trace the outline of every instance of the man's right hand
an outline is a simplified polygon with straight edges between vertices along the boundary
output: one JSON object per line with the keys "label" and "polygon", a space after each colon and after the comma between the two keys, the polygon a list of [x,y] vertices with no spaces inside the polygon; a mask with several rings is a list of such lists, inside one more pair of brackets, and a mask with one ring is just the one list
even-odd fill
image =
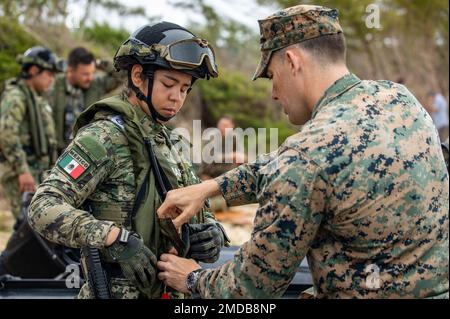
{"label": "man's right hand", "polygon": [[140,292],[150,298],[151,297],[151,289],[156,277],[156,268],[157,258],[149,248],[145,246],[143,240],[138,234],[122,229],[112,245],[106,248],[113,259],[118,262],[125,277],[134,285],[138,288]]}
{"label": "man's right hand", "polygon": [[201,183],[169,191],[164,202],[157,211],[158,216],[161,218],[171,218],[176,228],[178,229],[185,223],[186,223],[200,211],[204,205],[206,199],[213,196],[220,194],[219,186],[215,180],[209,180]]}
{"label": "man's right hand", "polygon": [[18,176],[19,190],[21,193],[28,192],[35,192],[36,190],[36,185],[33,176],[28,172],[21,174]]}

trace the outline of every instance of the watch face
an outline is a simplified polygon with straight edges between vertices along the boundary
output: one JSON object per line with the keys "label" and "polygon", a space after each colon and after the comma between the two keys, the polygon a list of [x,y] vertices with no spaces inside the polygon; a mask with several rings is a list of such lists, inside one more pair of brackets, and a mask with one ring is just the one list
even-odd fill
{"label": "watch face", "polygon": [[187,278],[186,283],[187,289],[193,293],[194,293],[194,288],[198,279],[199,273],[199,271],[194,271],[190,273],[189,274]]}

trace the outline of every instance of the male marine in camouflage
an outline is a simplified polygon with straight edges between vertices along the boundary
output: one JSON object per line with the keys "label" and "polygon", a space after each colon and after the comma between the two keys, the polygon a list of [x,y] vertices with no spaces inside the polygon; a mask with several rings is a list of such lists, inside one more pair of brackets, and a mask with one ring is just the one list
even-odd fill
{"label": "male marine in camouflage", "polygon": [[[82,47],[77,47],[70,51],[68,58],[68,65],[67,72],[56,77],[54,85],[50,90],[47,97],[50,104],[53,110],[53,114],[57,136],[58,146],[58,152],[61,153],[70,141],[73,127],[75,121],[82,111],[90,105],[104,98],[106,94],[117,88],[122,83],[122,79],[117,72],[115,72],[111,62],[104,60],[97,60],[92,53]],[[94,75],[97,67],[106,73],[102,75]]]}
{"label": "male marine in camouflage", "polygon": [[416,99],[404,86],[387,81],[364,81],[348,71],[345,61],[345,43],[337,11],[317,6],[300,5],[286,9],[260,21],[262,58],[254,78],[267,77],[273,81],[272,98],[281,104],[292,123],[303,126],[299,132],[286,140],[277,151],[259,158],[255,163],[243,165],[211,181],[170,192],[158,212],[159,216],[171,216],[178,224],[193,214],[207,197],[221,192],[230,205],[259,201],[251,239],[244,244],[231,261],[216,269],[203,270],[195,262],[167,254],[161,256],[158,266],[161,270],[160,279],[181,291],[195,291],[205,298],[269,298],[282,296],[295,274],[302,259],[307,257],[314,284],[314,293],[317,298],[448,298],[449,269],[448,220],[449,180],[436,130],[430,117]]}
{"label": "male marine in camouflage", "polygon": [[[112,298],[161,298],[164,291],[164,284],[156,278],[156,260],[161,254],[169,251],[180,238],[171,221],[158,219],[156,213],[161,201],[163,183],[158,182],[163,174],[172,188],[176,188],[198,183],[190,162],[183,158],[182,147],[173,147],[178,143],[184,143],[181,137],[172,133],[164,124],[177,114],[195,80],[217,76],[217,69],[212,49],[206,41],[195,36],[187,30],[175,24],[164,22],[152,26],[146,25],[134,32],[117,51],[114,59],[115,69],[128,71],[128,90],[122,94],[96,102],[80,115],[74,128],[75,138],[58,160],[50,175],[39,187],[30,206],[29,219],[31,226],[47,239],[71,247],[99,247],[103,266],[110,280]],[[186,251],[176,251],[181,255],[186,255],[200,261],[215,262],[226,239],[222,228],[202,206],[188,225],[182,226]],[[79,298],[93,298],[92,283],[87,283],[80,291]],[[151,164],[154,155],[162,170]],[[172,293],[172,297],[180,297],[177,293]]]}
{"label": "male marine in camouflage", "polygon": [[20,214],[21,202],[21,194],[26,191],[31,192],[35,191],[36,186],[41,182],[41,175],[44,171],[49,169],[56,159],[56,141],[53,121],[50,107],[40,95],[49,89],[53,81],[55,72],[62,71],[63,65],[49,49],[41,47],[33,47],[26,51],[23,55],[19,56],[18,61],[21,65],[21,72],[18,77],[7,81],[5,90],[2,95],[0,105],[0,181],[7,198],[10,202],[13,215],[18,218]]}

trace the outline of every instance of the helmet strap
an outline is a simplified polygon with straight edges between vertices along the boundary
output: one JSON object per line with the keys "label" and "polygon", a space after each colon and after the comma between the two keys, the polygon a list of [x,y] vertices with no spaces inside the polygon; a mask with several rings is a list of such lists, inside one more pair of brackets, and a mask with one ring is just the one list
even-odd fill
{"label": "helmet strap", "polygon": [[169,120],[175,116],[166,117],[160,114],[154,107],[152,103],[152,95],[153,91],[154,75],[155,71],[154,68],[148,68],[145,73],[148,79],[148,93],[146,97],[143,92],[137,87],[133,83],[131,79],[131,73],[129,73],[129,80],[131,84],[131,88],[135,93],[137,98],[142,101],[146,102],[149,108],[152,118],[155,122],[158,120],[165,122],[169,121]]}
{"label": "helmet strap", "polygon": [[44,68],[43,68],[38,65],[34,64],[38,69],[38,71],[36,75],[30,75],[29,71],[30,69],[33,65],[30,65],[30,66],[26,68],[22,67],[22,68],[19,74],[19,78],[28,80],[31,79],[37,75],[41,74],[44,70]]}

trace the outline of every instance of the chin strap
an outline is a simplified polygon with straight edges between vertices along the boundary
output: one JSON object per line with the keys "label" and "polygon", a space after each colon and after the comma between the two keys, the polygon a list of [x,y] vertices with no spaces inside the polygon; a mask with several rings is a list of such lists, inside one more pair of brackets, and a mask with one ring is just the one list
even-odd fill
{"label": "chin strap", "polygon": [[146,97],[141,90],[134,85],[131,79],[131,74],[129,74],[129,80],[131,84],[131,88],[135,93],[137,98],[142,101],[146,102],[149,108],[152,117],[155,122],[158,120],[165,122],[169,121],[172,118],[177,114],[169,117],[166,117],[157,112],[152,103],[152,99],[154,76],[155,70],[152,68],[150,68],[145,71],[145,75],[147,76],[148,80],[148,94]]}

